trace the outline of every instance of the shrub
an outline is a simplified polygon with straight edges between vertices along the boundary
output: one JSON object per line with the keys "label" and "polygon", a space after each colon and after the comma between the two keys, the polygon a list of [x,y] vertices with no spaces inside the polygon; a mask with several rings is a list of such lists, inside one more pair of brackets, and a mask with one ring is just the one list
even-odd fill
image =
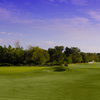
{"label": "shrub", "polygon": [[12,66],[12,64],[8,63],[0,63],[0,66]]}
{"label": "shrub", "polygon": [[49,62],[45,65],[52,66],[56,65],[56,62]]}

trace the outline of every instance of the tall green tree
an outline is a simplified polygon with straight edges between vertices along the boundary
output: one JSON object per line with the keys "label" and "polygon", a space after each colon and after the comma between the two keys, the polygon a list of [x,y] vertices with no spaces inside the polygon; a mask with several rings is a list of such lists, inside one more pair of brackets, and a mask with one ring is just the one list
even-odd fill
{"label": "tall green tree", "polygon": [[67,58],[65,59],[67,59],[71,62],[72,60],[72,63],[81,63],[82,61],[82,57],[80,53],[80,49],[76,47],[72,47],[70,48],[66,47],[64,53],[65,54]]}
{"label": "tall green tree", "polygon": [[64,50],[64,46],[55,46],[55,49],[59,51],[60,52],[62,52]]}
{"label": "tall green tree", "polygon": [[26,57],[24,62],[31,64],[38,65],[44,65],[49,59],[49,55],[48,51],[42,49],[38,47],[31,47],[30,49],[26,51]]}
{"label": "tall green tree", "polygon": [[81,54],[80,53],[80,49],[76,47],[71,47],[71,51],[72,61],[74,63],[81,63],[83,59],[82,58]]}
{"label": "tall green tree", "polygon": [[71,48],[66,47],[64,53],[66,56],[67,57],[69,57],[71,53],[72,53]]}
{"label": "tall green tree", "polygon": [[82,63],[85,63],[89,62],[89,58],[87,54],[83,52],[81,52],[82,59]]}
{"label": "tall green tree", "polygon": [[52,62],[56,64],[60,64],[63,63],[64,59],[64,54],[62,52],[63,50],[56,49],[59,47],[56,48],[56,46],[53,50],[53,48],[49,48],[48,50],[50,57],[50,62]]}

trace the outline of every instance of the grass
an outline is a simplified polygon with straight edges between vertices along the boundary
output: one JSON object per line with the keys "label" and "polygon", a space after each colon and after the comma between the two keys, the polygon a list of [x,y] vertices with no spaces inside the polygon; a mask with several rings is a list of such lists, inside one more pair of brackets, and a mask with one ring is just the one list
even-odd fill
{"label": "grass", "polygon": [[0,67],[0,100],[99,100],[100,96],[100,63],[96,63],[94,68],[93,64],[81,64],[71,65],[69,66],[69,70],[62,72],[55,72],[54,69],[45,67],[41,68],[43,67]]}
{"label": "grass", "polygon": [[24,67],[25,66],[21,67],[16,67],[18,66],[14,67],[0,67],[0,74],[5,74],[3,75],[8,74],[18,74],[20,73],[31,72],[35,71],[46,68],[48,67],[28,67],[30,66]]}

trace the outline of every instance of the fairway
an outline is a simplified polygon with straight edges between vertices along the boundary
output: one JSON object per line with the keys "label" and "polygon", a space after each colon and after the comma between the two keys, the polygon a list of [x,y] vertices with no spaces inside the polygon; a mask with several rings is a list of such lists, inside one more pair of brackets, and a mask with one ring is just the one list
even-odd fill
{"label": "fairway", "polygon": [[69,65],[69,70],[62,72],[54,72],[54,69],[46,67],[0,67],[0,100],[99,100],[100,96],[100,63],[95,63],[95,69],[93,64],[75,64]]}
{"label": "fairway", "polygon": [[29,72],[27,73],[35,71],[46,68],[48,67],[28,67],[30,66],[23,67],[25,66],[21,67],[16,66],[14,67],[0,67],[0,72],[1,76],[3,73],[3,75],[8,74],[17,74],[21,73],[19,74],[23,73],[27,72],[25,73]]}

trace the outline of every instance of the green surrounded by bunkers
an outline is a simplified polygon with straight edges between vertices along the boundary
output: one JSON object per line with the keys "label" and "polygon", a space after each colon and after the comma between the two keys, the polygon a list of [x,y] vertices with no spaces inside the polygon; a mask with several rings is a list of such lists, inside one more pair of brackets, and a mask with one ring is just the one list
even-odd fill
{"label": "green surrounded by bunkers", "polygon": [[88,64],[70,64],[68,70],[59,72],[53,71],[55,70],[51,67],[0,67],[0,100],[99,100],[100,98],[100,63],[95,63],[95,67],[94,68],[94,64],[90,64],[86,63]]}

